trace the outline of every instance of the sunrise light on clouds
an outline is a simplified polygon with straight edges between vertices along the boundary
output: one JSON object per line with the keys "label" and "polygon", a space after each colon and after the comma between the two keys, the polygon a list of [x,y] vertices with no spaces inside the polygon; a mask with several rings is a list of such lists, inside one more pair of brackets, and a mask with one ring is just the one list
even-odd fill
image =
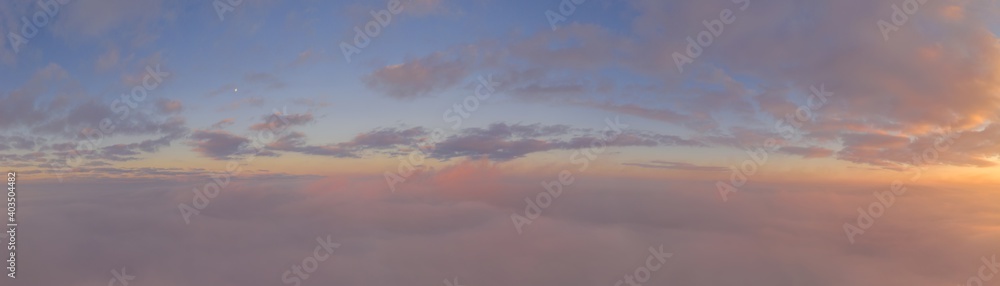
{"label": "sunrise light on clouds", "polygon": [[217,0],[13,0],[0,3],[0,162],[8,175],[3,285],[471,285],[996,285],[1000,267],[1000,99],[1000,3],[995,1],[859,0],[830,1],[686,0],[364,0],[328,1]]}

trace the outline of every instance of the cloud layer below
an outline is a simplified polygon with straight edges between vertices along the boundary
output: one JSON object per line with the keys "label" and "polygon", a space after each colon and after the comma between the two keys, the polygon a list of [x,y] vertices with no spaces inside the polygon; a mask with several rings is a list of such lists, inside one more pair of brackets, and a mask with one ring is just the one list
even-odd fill
{"label": "cloud layer below", "polygon": [[876,201],[871,192],[888,190],[888,186],[758,185],[724,203],[714,198],[711,184],[700,182],[656,182],[580,176],[519,235],[510,216],[524,213],[527,199],[539,194],[544,177],[512,176],[502,167],[485,161],[464,161],[443,169],[422,173],[396,194],[388,192],[381,177],[235,179],[187,226],[181,217],[176,204],[192,202],[191,189],[207,181],[195,180],[169,187],[161,181],[127,180],[77,182],[72,189],[57,184],[31,185],[33,191],[24,193],[23,230],[19,285],[104,285],[112,277],[111,270],[126,268],[135,285],[281,285],[283,272],[312,254],[317,238],[328,236],[341,245],[329,260],[320,263],[303,285],[441,285],[443,280],[458,277],[462,285],[611,285],[645,263],[649,247],[660,247],[674,255],[661,270],[652,273],[650,284],[689,285],[956,285],[976,272],[983,258],[998,253],[1000,212],[994,207],[999,195],[978,189],[913,187],[851,245],[841,225],[857,220],[857,209]]}

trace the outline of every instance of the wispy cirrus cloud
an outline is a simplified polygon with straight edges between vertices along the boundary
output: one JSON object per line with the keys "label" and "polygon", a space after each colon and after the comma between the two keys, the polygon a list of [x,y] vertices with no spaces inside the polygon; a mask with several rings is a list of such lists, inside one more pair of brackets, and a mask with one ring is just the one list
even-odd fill
{"label": "wispy cirrus cloud", "polygon": [[238,154],[251,140],[222,130],[195,130],[190,137],[191,141],[189,144],[194,148],[192,150],[197,152],[206,157],[221,160],[229,159],[230,156]]}
{"label": "wispy cirrus cloud", "polygon": [[[495,123],[484,128],[474,127],[462,129],[455,134],[444,137],[438,142],[430,142],[431,133],[429,129],[421,127],[401,128],[380,128],[356,135],[352,140],[324,145],[308,145],[306,134],[299,132],[290,133],[278,139],[268,147],[276,151],[298,152],[307,154],[340,157],[361,157],[363,153],[379,153],[387,155],[399,154],[404,150],[420,145],[425,145],[430,157],[445,160],[464,157],[487,157],[492,160],[505,161],[520,158],[532,153],[559,150],[571,150],[591,148],[594,141],[599,141],[606,135],[599,131],[562,125],[520,124]],[[638,147],[681,146],[704,147],[704,143],[671,135],[658,134],[644,131],[635,131],[618,136],[615,140],[605,144],[610,147]]]}
{"label": "wispy cirrus cloud", "polygon": [[681,162],[675,162],[659,160],[654,160],[644,163],[623,163],[623,165],[655,169],[665,169],[674,170],[693,171],[716,172],[724,172],[729,170],[725,167],[709,166],[701,166],[689,163]]}
{"label": "wispy cirrus cloud", "polygon": [[469,63],[460,58],[456,58],[442,53],[435,53],[426,57],[404,63],[384,67],[375,71],[364,79],[367,86],[372,89],[383,93],[388,96],[398,99],[411,99],[429,95],[433,92],[456,86],[464,78],[469,75]]}

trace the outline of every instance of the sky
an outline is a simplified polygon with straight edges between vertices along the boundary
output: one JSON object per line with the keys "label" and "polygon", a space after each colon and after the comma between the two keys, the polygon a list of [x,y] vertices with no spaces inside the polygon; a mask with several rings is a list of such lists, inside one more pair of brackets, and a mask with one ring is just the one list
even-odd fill
{"label": "sky", "polygon": [[17,175],[18,275],[2,285],[513,285],[992,285],[1000,230],[997,192],[1000,182],[1000,1],[846,0],[841,1],[679,0],[357,0],[335,1],[215,0],[12,0],[0,4],[0,165]]}

